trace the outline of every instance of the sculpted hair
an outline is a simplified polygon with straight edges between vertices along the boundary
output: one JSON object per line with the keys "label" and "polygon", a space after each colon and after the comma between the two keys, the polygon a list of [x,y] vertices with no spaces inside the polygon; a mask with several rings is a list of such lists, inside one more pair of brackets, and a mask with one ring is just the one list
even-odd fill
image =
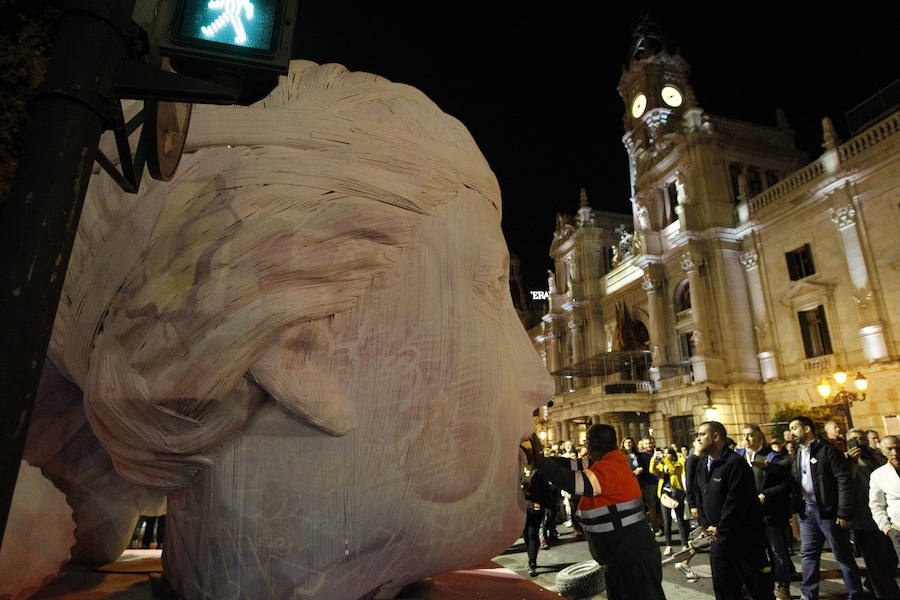
{"label": "sculpted hair", "polygon": [[[276,346],[329,347],[327,317],[351,310],[368,291],[376,277],[394,265],[415,227],[439,207],[460,197],[480,196],[500,213],[500,192],[495,176],[466,128],[414,88],[370,74],[350,72],[340,65],[293,61],[289,73],[267,99],[250,107],[196,106],[192,115],[186,153],[172,182],[145,181],[138,195],[125,194],[103,173],[92,177],[55,325],[48,357],[84,392],[86,412],[96,435],[111,455],[120,474],[138,483],[171,490],[186,485],[213,457],[218,447],[244,426],[259,403],[271,398],[302,419],[310,415],[286,389],[299,385],[267,352]],[[331,434],[341,434],[346,425],[328,417],[310,423]],[[305,394],[318,412],[328,411],[329,394]],[[312,365],[302,376],[316,379],[318,373]]]}

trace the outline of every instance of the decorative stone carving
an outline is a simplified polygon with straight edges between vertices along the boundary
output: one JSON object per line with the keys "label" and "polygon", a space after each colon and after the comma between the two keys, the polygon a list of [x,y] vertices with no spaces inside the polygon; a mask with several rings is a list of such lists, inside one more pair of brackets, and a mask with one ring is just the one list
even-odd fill
{"label": "decorative stone carving", "polygon": [[852,297],[853,299],[861,309],[866,309],[874,296],[874,291],[870,289],[868,290],[862,289],[864,290],[859,290],[858,295],[853,295]]}
{"label": "decorative stone carving", "polygon": [[652,360],[654,365],[659,365],[665,363],[665,357],[662,346],[658,344],[653,344],[651,348],[651,354]]}
{"label": "decorative stone carving", "polygon": [[605,331],[606,335],[606,342],[607,352],[612,352],[616,335],[617,323],[614,321],[608,321],[604,326]]}
{"label": "decorative stone carving", "polygon": [[833,221],[840,231],[856,225],[855,214],[856,216],[856,211],[852,204],[849,204],[845,206],[830,210],[832,223]]}
{"label": "decorative stone carving", "polygon": [[757,268],[759,264],[759,256],[757,250],[752,250],[745,252],[741,255],[740,260],[741,263],[747,271]]}
{"label": "decorative stone carving", "polygon": [[[392,598],[409,583],[437,573],[472,566],[502,552],[521,533],[524,516],[518,443],[533,432],[532,411],[552,396],[552,382],[522,328],[509,297],[507,253],[500,225],[500,191],[495,177],[466,129],[414,88],[338,66],[295,61],[273,94],[251,107],[196,106],[185,156],[172,182],[147,182],[137,196],[126,195],[102,173],[91,180],[48,355],[82,392],[90,424],[125,479],[169,492],[164,575],[182,599]],[[471,461],[472,442],[486,440],[482,460]]]}
{"label": "decorative stone carving", "polygon": [[679,264],[682,270],[689,273],[689,272],[697,270],[702,264],[702,258],[694,253],[686,252],[680,257]]}
{"label": "decorative stone carving", "polygon": [[661,289],[665,284],[665,279],[655,279],[648,276],[645,276],[642,281],[641,285],[644,290],[649,293],[655,292]]}
{"label": "decorative stone carving", "polygon": [[690,340],[691,344],[696,348],[697,354],[701,355],[704,354],[705,347],[704,340],[704,334],[699,330],[694,330],[690,336]]}
{"label": "decorative stone carving", "polygon": [[770,321],[760,321],[754,324],[754,329],[756,332],[759,340],[762,341],[768,337],[771,324]]}
{"label": "decorative stone carving", "polygon": [[555,275],[552,270],[548,270],[548,289],[550,294],[557,294],[558,292],[556,284],[556,279]]}
{"label": "decorative stone carving", "polygon": [[639,227],[641,231],[646,231],[650,230],[651,226],[649,213],[648,208],[642,205],[637,205],[637,213]]}

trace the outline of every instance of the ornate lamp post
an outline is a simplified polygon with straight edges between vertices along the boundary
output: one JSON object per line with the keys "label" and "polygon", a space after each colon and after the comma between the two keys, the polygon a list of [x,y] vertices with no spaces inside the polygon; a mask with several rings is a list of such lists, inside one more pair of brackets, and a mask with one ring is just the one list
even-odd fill
{"label": "ornate lamp post", "polygon": [[859,371],[854,380],[854,384],[858,391],[848,391],[844,387],[848,377],[846,371],[839,370],[833,374],[834,381],[838,384],[838,388],[832,396],[832,387],[824,377],[817,387],[819,393],[826,402],[830,400],[829,404],[834,406],[847,418],[847,429],[853,428],[853,423],[850,409],[854,401],[865,401],[868,384],[867,380]]}
{"label": "ornate lamp post", "polygon": [[704,408],[704,414],[707,421],[713,421],[718,420],[719,416],[719,409],[715,405],[711,403],[711,391],[709,387],[705,387],[705,394],[707,398],[707,404]]}

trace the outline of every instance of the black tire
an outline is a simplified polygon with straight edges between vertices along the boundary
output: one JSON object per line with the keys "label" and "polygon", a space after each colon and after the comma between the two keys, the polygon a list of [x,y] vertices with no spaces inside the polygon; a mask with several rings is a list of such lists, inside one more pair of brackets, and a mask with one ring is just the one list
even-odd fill
{"label": "black tire", "polygon": [[571,565],[560,571],[556,577],[556,585],[558,593],[564,597],[572,600],[591,597],[603,591],[605,584],[605,569],[594,560],[590,560]]}

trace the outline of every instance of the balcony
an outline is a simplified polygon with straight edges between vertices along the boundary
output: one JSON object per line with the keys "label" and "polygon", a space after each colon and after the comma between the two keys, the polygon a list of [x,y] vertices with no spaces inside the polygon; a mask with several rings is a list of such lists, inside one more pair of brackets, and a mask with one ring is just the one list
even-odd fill
{"label": "balcony", "polygon": [[585,387],[568,384],[575,384],[574,378],[584,379],[597,378],[600,383],[595,388],[602,389],[602,394],[628,394],[652,392],[653,384],[649,377],[650,353],[644,350],[601,353],[573,365],[568,366],[551,373],[562,385],[556,386],[565,394],[574,392],[576,387]]}
{"label": "balcony", "polygon": [[835,355],[831,354],[829,355],[824,355],[806,359],[802,362],[802,371],[804,375],[822,372],[832,372],[835,368],[837,364]]}
{"label": "balcony", "polygon": [[687,309],[683,310],[676,313],[676,329],[686,328],[694,323],[694,317],[692,307]]}
{"label": "balcony", "polygon": [[681,387],[688,386],[693,384],[693,378],[691,373],[680,373],[673,376],[660,379],[660,391],[665,391]]}

